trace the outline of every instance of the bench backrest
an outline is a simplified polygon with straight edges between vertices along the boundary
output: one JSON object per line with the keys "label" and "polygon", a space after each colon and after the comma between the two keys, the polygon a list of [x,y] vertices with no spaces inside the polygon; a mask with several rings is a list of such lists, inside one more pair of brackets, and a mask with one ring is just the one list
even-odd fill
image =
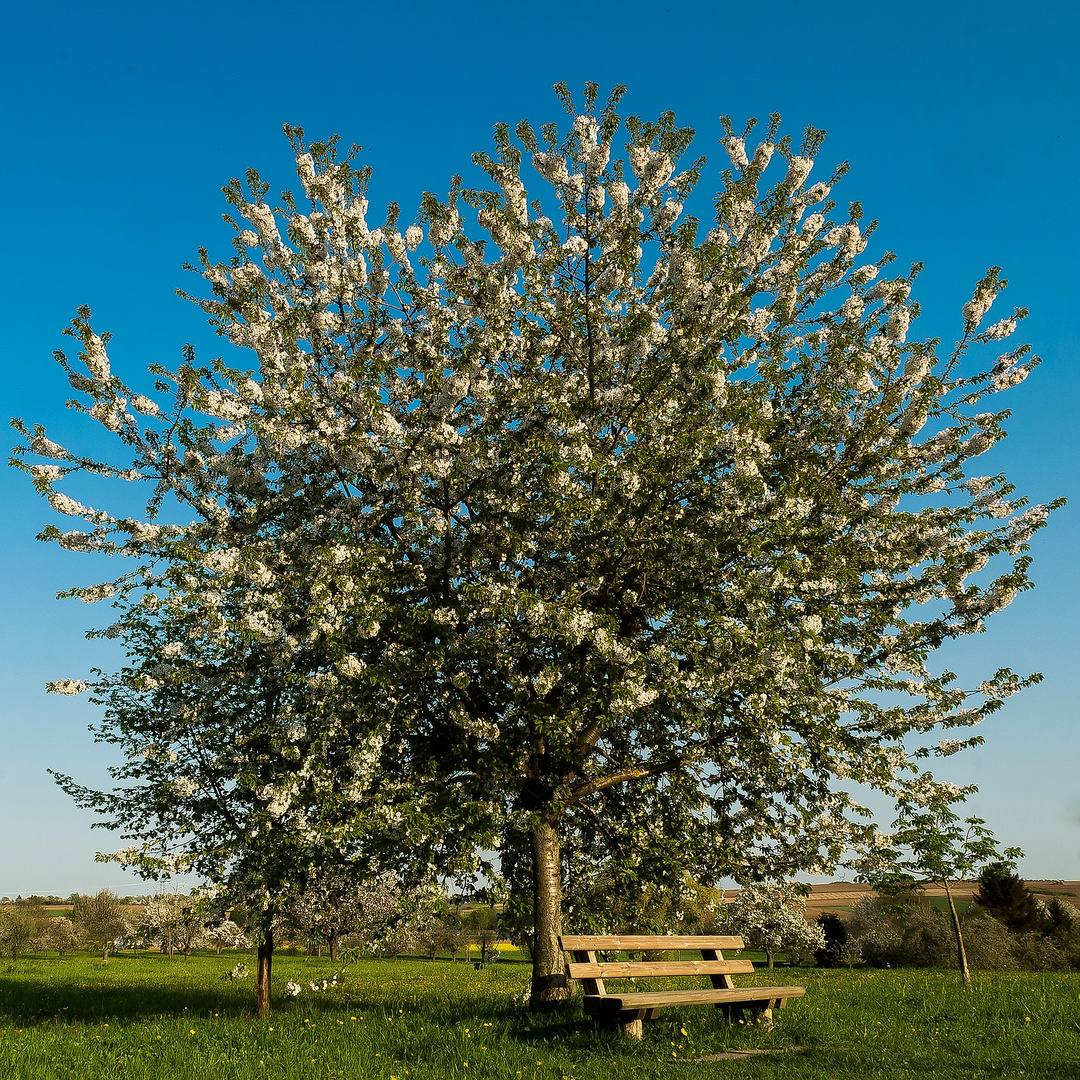
{"label": "bench backrest", "polygon": [[[568,964],[569,978],[582,980],[586,994],[605,995],[604,978],[628,978],[642,976],[708,976],[714,987],[733,989],[731,974],[754,972],[753,964],[747,960],[724,960],[721,954],[723,949],[740,950],[744,948],[743,938],[735,936],[607,935],[564,935],[559,938],[561,949],[573,955],[573,960]],[[599,961],[595,955],[599,952],[673,951],[694,950],[700,951],[702,959],[689,961]]]}

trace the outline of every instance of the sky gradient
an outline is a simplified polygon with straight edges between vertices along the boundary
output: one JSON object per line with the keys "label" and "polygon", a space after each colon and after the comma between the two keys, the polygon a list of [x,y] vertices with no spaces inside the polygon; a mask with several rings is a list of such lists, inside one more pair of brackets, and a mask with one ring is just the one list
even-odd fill
{"label": "sky gradient", "polygon": [[[1033,502],[1070,498],[1033,543],[1035,588],[990,622],[988,632],[943,649],[938,661],[972,686],[1002,665],[1046,677],[981,726],[986,745],[940,763],[936,776],[981,787],[969,803],[1005,843],[1026,849],[1020,871],[1030,878],[1080,878],[1077,577],[1077,384],[1078,118],[1080,6],[1071,0],[910,2],[902,6],[859,3],[592,2],[398,4],[398,17],[369,2],[286,5],[273,0],[256,6],[222,3],[18,6],[7,18],[0,54],[5,120],[2,171],[7,257],[0,266],[5,333],[0,341],[0,415],[44,423],[56,440],[89,450],[101,440],[65,408],[68,384],[52,357],[78,304],[92,307],[96,330],[114,333],[110,354],[118,374],[146,389],[148,363],[175,364],[186,341],[206,359],[222,352],[199,310],[174,294],[196,283],[182,268],[205,245],[216,259],[230,254],[221,185],[255,165],[276,192],[295,183],[283,122],[359,144],[373,169],[370,220],[393,198],[409,223],[424,189],[444,193],[454,172],[471,176],[470,153],[489,147],[495,122],[564,120],[550,85],[628,84],[621,112],[649,117],[668,109],[699,132],[695,149],[711,159],[699,190],[705,206],[724,160],[717,117],[784,116],[783,131],[797,135],[808,123],[828,131],[819,169],[847,159],[851,171],[834,193],[840,208],[856,198],[880,226],[869,255],[892,249],[901,271],[916,260],[926,265],[914,292],[923,310],[910,335],[956,340],[961,307],[988,266],[999,264],[1010,283],[998,317],[1020,304],[1032,310],[1017,339],[1031,341],[1045,362],[1026,383],[998,400],[1013,410],[1009,439],[975,464],[979,472],[1003,471]],[[21,473],[1,469],[3,566],[0,593],[0,894],[148,889],[129,873],[94,863],[94,851],[120,847],[50,781],[47,767],[102,784],[110,755],[85,730],[96,712],[84,699],[46,696],[44,682],[118,664],[110,642],[84,640],[85,629],[109,621],[107,608],[54,599],[57,590],[107,577],[91,559],[33,539],[55,516]],[[91,489],[70,484],[67,493],[94,501]]]}

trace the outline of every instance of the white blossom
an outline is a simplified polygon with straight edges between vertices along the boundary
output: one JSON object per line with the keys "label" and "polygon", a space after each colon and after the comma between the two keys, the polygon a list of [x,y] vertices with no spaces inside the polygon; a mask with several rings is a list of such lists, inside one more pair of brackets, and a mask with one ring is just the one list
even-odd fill
{"label": "white blossom", "polygon": [[63,679],[47,684],[49,692],[67,696],[73,696],[84,692],[90,689],[90,684],[82,680]]}

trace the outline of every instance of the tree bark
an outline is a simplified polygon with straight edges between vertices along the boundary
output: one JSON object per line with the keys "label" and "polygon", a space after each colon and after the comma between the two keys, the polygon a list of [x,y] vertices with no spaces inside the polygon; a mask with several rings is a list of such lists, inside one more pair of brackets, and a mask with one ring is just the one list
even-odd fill
{"label": "tree bark", "polygon": [[257,998],[257,1017],[264,1018],[270,1014],[271,998],[271,984],[273,945],[273,927],[268,927],[258,947],[257,956],[257,978],[256,982]]}
{"label": "tree bark", "polygon": [[552,821],[544,821],[530,831],[533,868],[533,906],[534,918],[533,969],[530,1002],[530,1010],[547,1011],[564,1003],[569,995],[564,956],[557,940],[562,930],[561,848],[557,829]]}
{"label": "tree bark", "polygon": [[328,946],[330,959],[334,964],[338,963],[340,954],[339,939],[339,934],[337,929],[330,929],[328,936]]}
{"label": "tree bark", "polygon": [[959,966],[963,982],[966,988],[971,986],[971,978],[959,918],[953,897],[947,881],[942,882],[944,887],[949,908],[956,945]]}

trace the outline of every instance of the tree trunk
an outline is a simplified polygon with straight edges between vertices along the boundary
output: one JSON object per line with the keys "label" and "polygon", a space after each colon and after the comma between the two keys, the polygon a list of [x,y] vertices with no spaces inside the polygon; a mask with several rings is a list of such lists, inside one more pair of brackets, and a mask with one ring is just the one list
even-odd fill
{"label": "tree trunk", "polygon": [[958,961],[963,982],[966,988],[971,986],[971,978],[959,918],[950,888],[947,881],[942,882],[944,887],[949,908],[957,950]]}
{"label": "tree trunk", "polygon": [[530,1009],[537,1011],[551,1010],[565,1002],[569,995],[564,957],[557,940],[562,930],[561,907],[562,902],[560,842],[557,830],[552,821],[544,821],[530,831],[533,867],[533,901],[534,921],[533,968],[530,1003]]}
{"label": "tree trunk", "polygon": [[109,947],[110,943],[106,941],[103,946],[103,962],[108,962],[109,956]]}
{"label": "tree trunk", "polygon": [[330,929],[328,937],[328,944],[330,960],[334,963],[338,963],[340,954],[339,939],[339,932],[335,929]]}
{"label": "tree trunk", "polygon": [[257,978],[256,982],[257,998],[257,1017],[262,1018],[269,1016],[271,1003],[271,983],[273,946],[273,927],[268,927],[260,944],[257,951]]}
{"label": "tree trunk", "polygon": [[767,961],[767,969],[774,969],[774,958],[775,954],[772,950],[766,949]]}

